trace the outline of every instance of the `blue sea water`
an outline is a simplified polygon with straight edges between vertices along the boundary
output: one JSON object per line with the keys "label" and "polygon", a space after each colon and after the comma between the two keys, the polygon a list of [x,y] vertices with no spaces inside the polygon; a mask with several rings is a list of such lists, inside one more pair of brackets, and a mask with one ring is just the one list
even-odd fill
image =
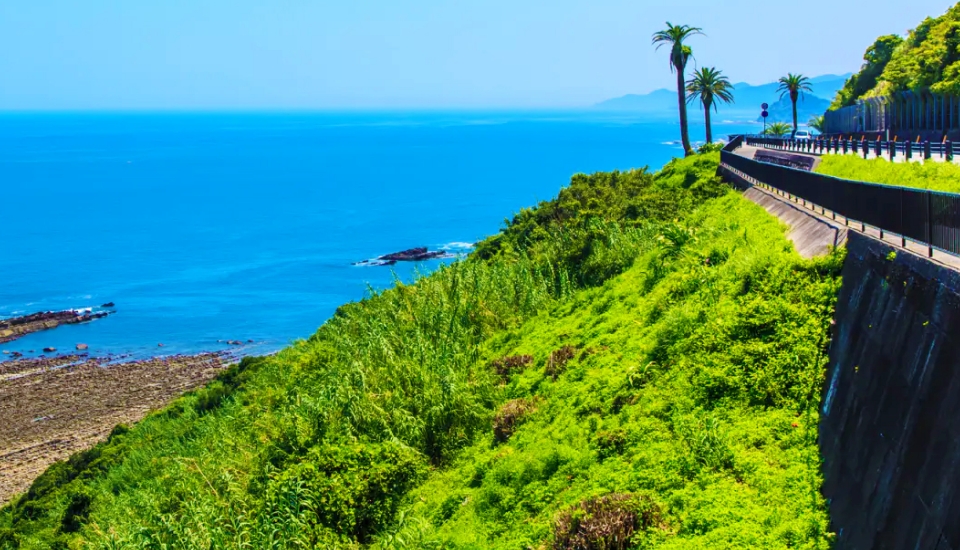
{"label": "blue sea water", "polygon": [[[635,115],[586,112],[384,112],[376,113],[308,113],[0,114],[0,318],[39,311],[87,307],[115,301],[117,313],[104,319],[30,335],[0,348],[37,354],[48,345],[67,352],[83,341],[93,354],[167,355],[228,348],[221,340],[253,340],[244,353],[268,353],[313,333],[341,303],[363,298],[370,288],[387,288],[395,275],[405,280],[436,267],[437,261],[388,267],[358,267],[353,262],[416,246],[459,248],[496,232],[516,210],[553,197],[574,173],[659,166],[680,153],[676,123],[647,121]],[[753,128],[719,124],[714,131],[720,136]],[[693,127],[693,139],[702,139],[702,128]]]}

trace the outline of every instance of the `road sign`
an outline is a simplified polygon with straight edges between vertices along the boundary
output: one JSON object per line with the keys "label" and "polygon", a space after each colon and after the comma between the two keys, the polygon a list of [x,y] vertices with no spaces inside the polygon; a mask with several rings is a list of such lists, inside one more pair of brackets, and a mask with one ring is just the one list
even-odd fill
{"label": "road sign", "polygon": [[767,118],[769,115],[768,111],[767,110],[763,110],[761,113],[761,115],[763,118]]}
{"label": "road sign", "polygon": [[761,105],[761,109],[764,111],[766,111],[768,108],[769,107],[767,103],[762,103]]}

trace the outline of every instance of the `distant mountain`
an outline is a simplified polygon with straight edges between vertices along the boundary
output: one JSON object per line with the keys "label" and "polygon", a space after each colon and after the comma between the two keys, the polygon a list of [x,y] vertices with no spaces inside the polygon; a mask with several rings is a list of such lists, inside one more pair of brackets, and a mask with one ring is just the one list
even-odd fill
{"label": "distant mountain", "polygon": [[[777,91],[778,84],[774,82],[760,85],[752,85],[741,82],[734,85],[734,105],[719,105],[719,116],[745,118],[752,120],[759,116],[761,103],[768,103],[772,109],[780,99],[780,95]],[[599,109],[671,114],[677,105],[676,90],[660,89],[646,94],[630,94],[598,103],[595,107]],[[813,94],[805,94],[805,100],[798,104],[798,115],[801,108],[805,111],[817,108],[819,114],[825,111],[829,101],[822,98],[832,98],[843,85],[848,75],[823,75],[811,78]],[[810,116],[801,119],[805,122]]]}
{"label": "distant mountain", "polygon": [[[828,100],[809,94],[805,94],[804,98],[799,100],[797,104],[798,112],[798,123],[805,124],[813,115],[822,115],[828,108],[831,102]],[[789,97],[785,97],[772,104],[768,108],[769,115],[767,119],[767,123],[778,122],[788,122],[792,124],[792,106]],[[761,122],[763,121],[762,117],[757,116],[756,121]]]}

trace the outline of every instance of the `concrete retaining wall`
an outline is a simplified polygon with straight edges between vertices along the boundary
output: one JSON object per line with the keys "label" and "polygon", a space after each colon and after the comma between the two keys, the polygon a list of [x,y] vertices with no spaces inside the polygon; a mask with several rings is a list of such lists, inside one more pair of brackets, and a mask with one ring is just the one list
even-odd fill
{"label": "concrete retaining wall", "polygon": [[838,534],[836,549],[881,549],[960,550],[960,273],[852,231],[847,240],[848,255],[843,271],[843,283],[837,306],[835,332],[830,351],[830,362],[821,406],[820,443],[825,481],[823,493],[829,499],[832,527]]}

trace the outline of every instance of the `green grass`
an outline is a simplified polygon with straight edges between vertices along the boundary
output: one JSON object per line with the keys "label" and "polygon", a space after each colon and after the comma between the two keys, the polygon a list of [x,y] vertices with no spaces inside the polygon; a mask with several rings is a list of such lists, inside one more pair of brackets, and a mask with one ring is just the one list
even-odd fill
{"label": "green grass", "polygon": [[[841,255],[803,261],[784,237],[784,227],[758,207],[725,188],[716,178],[717,153],[673,161],[656,176],[644,170],[576,177],[557,199],[522,212],[467,260],[341,308],[317,333],[271,357],[246,359],[205,388],[185,396],[131,428],[119,427],[107,442],[48,469],[20,499],[0,511],[0,548],[572,548],[586,540],[591,548],[829,548],[816,442],[817,406]],[[629,544],[598,535],[596,529],[629,534]]]}
{"label": "green grass", "polygon": [[864,159],[850,155],[824,155],[815,172],[841,178],[890,185],[919,188],[945,192],[960,193],[960,165],[942,162],[928,162],[892,163],[885,159]]}

